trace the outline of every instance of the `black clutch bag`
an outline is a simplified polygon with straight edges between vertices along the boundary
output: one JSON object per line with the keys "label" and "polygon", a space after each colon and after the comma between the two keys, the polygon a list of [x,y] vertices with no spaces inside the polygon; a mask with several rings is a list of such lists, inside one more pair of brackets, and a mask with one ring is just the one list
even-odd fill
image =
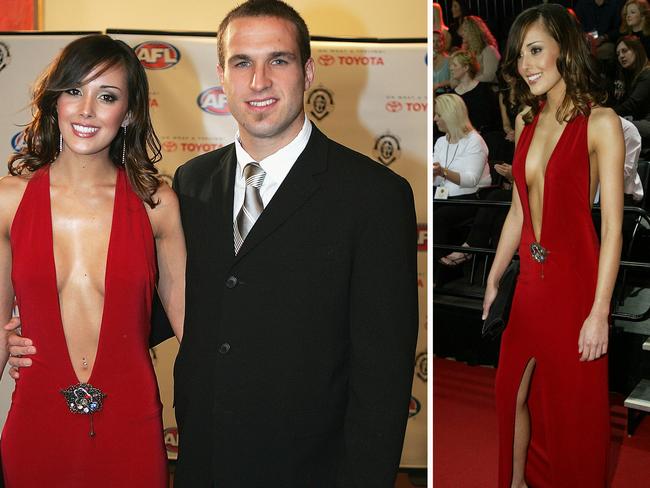
{"label": "black clutch bag", "polygon": [[513,260],[505,270],[500,280],[497,294],[491,306],[487,317],[482,326],[482,337],[496,337],[504,330],[507,325],[520,267],[519,260]]}

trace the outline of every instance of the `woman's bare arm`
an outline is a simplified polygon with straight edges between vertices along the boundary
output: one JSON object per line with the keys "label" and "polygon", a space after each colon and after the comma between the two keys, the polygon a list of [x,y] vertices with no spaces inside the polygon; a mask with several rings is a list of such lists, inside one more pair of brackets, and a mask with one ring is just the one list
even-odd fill
{"label": "woman's bare arm", "polygon": [[154,232],[156,244],[159,274],[158,291],[163,306],[172,326],[174,333],[180,342],[182,338],[185,307],[185,277],[186,255],[185,241],[181,223],[178,200],[175,194],[167,184],[162,183],[154,197],[160,202],[154,209],[147,208]]}

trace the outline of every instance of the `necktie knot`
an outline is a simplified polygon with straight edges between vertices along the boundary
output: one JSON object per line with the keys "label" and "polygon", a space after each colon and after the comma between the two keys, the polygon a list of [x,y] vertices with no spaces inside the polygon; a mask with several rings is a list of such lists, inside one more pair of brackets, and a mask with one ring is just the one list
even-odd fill
{"label": "necktie knot", "polygon": [[243,173],[245,180],[246,186],[251,186],[255,188],[261,188],[266,175],[266,172],[256,163],[252,162],[247,164],[244,168]]}

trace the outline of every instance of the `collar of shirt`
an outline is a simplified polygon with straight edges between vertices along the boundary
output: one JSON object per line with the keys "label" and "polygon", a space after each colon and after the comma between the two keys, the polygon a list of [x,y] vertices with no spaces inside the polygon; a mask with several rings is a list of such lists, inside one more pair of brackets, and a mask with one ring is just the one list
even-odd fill
{"label": "collar of shirt", "polygon": [[[306,116],[303,125],[297,136],[289,143],[274,153],[257,162],[262,168],[266,174],[260,193],[264,206],[266,207],[308,143],[312,130],[312,125]],[[235,146],[237,161],[237,167],[235,181],[233,209],[233,219],[235,219],[242,205],[245,191],[245,180],[243,176],[243,170],[246,164],[255,161],[242,146],[238,131],[235,138]]]}

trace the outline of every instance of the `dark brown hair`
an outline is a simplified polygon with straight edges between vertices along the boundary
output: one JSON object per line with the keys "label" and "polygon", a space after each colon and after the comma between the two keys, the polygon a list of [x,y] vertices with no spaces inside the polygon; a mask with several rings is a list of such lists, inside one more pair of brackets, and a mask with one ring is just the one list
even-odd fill
{"label": "dark brown hair", "polygon": [[589,47],[576,18],[563,7],[556,4],[542,4],[523,11],[515,20],[510,30],[502,69],[510,83],[517,106],[532,108],[524,114],[524,121],[529,124],[540,110],[542,102],[546,100],[546,95],[536,96],[531,93],[528,86],[518,71],[518,63],[525,35],[530,26],[537,22],[541,23],[553,39],[558,43],[560,50],[556,63],[558,71],[566,84],[566,94],[556,113],[557,122],[569,121],[580,114],[588,117],[592,106],[604,103],[606,99],[606,93],[594,59],[591,55]]}
{"label": "dark brown hair", "polygon": [[[145,72],[133,50],[122,41],[113,39],[105,35],[92,35],[77,39],[66,46],[60,54],[37,80],[32,99],[33,120],[24,129],[25,144],[21,150],[9,158],[8,167],[10,175],[18,175],[32,173],[55,160],[59,153],[59,130],[56,104],[61,93],[72,88],[78,88],[115,66],[122,66],[126,72],[129,122],[125,137],[123,129],[119,131],[109,147],[109,157],[116,166],[121,166],[123,148],[126,144],[125,167],[130,184],[137,195],[152,208],[158,203],[152,199],[160,184],[154,164],[161,159],[160,143],[152,127],[149,111],[148,84]],[[87,76],[97,69],[91,80]]]}
{"label": "dark brown hair", "polygon": [[622,42],[628,49],[634,53],[635,59],[633,65],[629,68],[626,69],[621,67],[621,74],[626,86],[626,91],[629,91],[636,82],[639,75],[643,70],[649,68],[647,55],[644,47],[639,38],[634,35],[628,35],[618,39],[616,46],[617,48]]}
{"label": "dark brown hair", "polygon": [[306,24],[297,11],[281,0],[248,0],[229,12],[219,25],[217,36],[217,48],[219,65],[225,68],[225,53],[224,38],[225,32],[231,21],[239,18],[250,17],[273,17],[282,19],[288,21],[294,25],[296,30],[296,41],[299,48],[300,55],[303,68],[311,56],[310,41],[310,35]]}

